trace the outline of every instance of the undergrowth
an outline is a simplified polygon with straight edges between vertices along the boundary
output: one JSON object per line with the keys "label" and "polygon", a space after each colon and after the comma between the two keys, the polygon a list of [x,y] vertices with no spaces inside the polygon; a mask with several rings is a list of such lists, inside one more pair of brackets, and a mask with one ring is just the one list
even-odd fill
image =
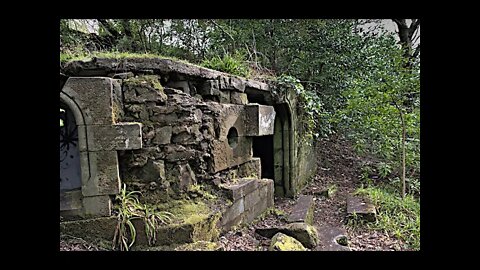
{"label": "undergrowth", "polygon": [[375,222],[365,222],[359,219],[350,219],[348,225],[352,227],[359,226],[365,226],[369,229],[382,231],[387,234],[403,241],[407,244],[409,249],[420,250],[420,201],[411,195],[407,195],[403,200],[398,193],[387,187],[368,187],[358,189],[355,194],[363,195],[369,198],[376,207],[377,211],[377,218]]}

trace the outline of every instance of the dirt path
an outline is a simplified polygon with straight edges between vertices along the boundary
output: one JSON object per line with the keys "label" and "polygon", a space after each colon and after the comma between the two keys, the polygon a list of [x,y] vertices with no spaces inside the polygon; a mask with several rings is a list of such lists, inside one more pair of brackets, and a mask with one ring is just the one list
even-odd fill
{"label": "dirt path", "polygon": [[[343,139],[334,137],[330,139],[321,139],[317,144],[317,173],[312,181],[300,194],[314,195],[315,204],[314,225],[318,228],[330,227],[345,231],[349,242],[349,249],[354,250],[401,250],[402,243],[381,232],[371,231],[357,228],[353,229],[346,226],[346,199],[348,194],[353,192],[360,186],[359,179],[360,168],[363,160],[357,156],[349,143]],[[271,240],[255,234],[255,228],[263,228],[287,224],[283,218],[270,213],[261,221],[233,232],[228,233],[221,237],[220,241],[226,250],[267,250]],[[275,198],[275,208],[290,214],[296,200],[285,198]],[[328,189],[335,190],[330,198],[325,196],[321,192]],[[324,250],[323,242],[314,250]]]}

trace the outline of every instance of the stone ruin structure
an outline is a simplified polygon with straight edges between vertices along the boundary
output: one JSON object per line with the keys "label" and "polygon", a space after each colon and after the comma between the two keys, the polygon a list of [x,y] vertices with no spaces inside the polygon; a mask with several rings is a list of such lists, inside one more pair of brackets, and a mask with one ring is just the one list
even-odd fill
{"label": "stone ruin structure", "polygon": [[[162,205],[166,211],[176,212],[174,208],[182,207],[185,220],[158,230],[157,245],[181,244],[201,240],[209,241],[218,236],[218,231],[226,231],[237,225],[251,222],[274,204],[274,196],[294,196],[303,188],[316,169],[312,148],[302,132],[302,119],[298,112],[296,95],[294,91],[279,93],[270,84],[251,80],[181,62],[157,58],[94,59],[87,61],[72,61],[61,68],[60,93],[61,118],[64,123],[60,133],[60,200],[61,230],[71,234],[112,239],[116,221],[113,204],[124,182],[129,189],[142,191],[142,202]],[[186,204],[175,204],[182,201],[206,201],[199,208],[188,212]],[[138,244],[146,241],[138,232]],[[193,219],[192,213],[201,217]]]}

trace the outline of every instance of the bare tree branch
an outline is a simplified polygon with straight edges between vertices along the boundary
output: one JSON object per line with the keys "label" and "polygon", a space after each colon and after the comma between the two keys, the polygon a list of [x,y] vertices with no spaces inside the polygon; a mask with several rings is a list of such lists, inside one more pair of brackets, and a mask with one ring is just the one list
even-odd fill
{"label": "bare tree branch", "polygon": [[414,53],[413,54],[413,58],[415,58],[419,55],[420,51],[420,43],[416,48]]}

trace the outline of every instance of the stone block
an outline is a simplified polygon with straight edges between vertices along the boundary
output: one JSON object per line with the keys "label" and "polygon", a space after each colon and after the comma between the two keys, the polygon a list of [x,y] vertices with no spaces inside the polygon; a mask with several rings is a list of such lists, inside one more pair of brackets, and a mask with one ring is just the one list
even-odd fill
{"label": "stone block", "polygon": [[100,125],[110,125],[114,123],[115,107],[120,108],[119,104],[116,104],[112,96],[113,90],[113,81],[111,78],[99,77],[70,77],[66,82],[62,90],[64,92],[73,98],[82,111],[85,120],[87,125],[93,124]]}
{"label": "stone block", "polygon": [[126,115],[130,116],[136,119],[138,119],[145,120],[149,118],[148,110],[144,104],[126,104],[125,107],[125,111]]}
{"label": "stone block", "polygon": [[230,95],[230,103],[235,104],[243,105],[248,104],[248,101],[247,94],[243,93],[240,93],[232,91]]}
{"label": "stone block", "polygon": [[294,206],[292,211],[287,220],[289,223],[300,222],[304,222],[313,225],[314,203],[313,196],[309,195],[300,195],[297,201]]}
{"label": "stone block", "polygon": [[101,217],[82,220],[60,222],[60,232],[66,234],[74,236],[83,238],[87,236],[91,239],[95,239],[97,240],[102,239],[111,242],[114,236],[115,230],[117,223],[117,218],[113,216],[109,217]]}
{"label": "stone block", "polygon": [[125,102],[133,103],[157,102],[162,103],[167,100],[167,96],[164,92],[163,88],[160,83],[158,76],[152,75],[145,75],[134,78],[131,78],[124,81],[123,90],[124,94]]}
{"label": "stone block", "polygon": [[169,144],[164,147],[162,152],[164,155],[164,159],[169,162],[179,161],[183,161],[193,159],[195,156],[195,150],[188,148],[185,147],[181,145]]}
{"label": "stone block", "polygon": [[83,204],[86,217],[110,216],[111,212],[112,204],[109,196],[95,196],[91,197],[84,197],[83,200]]}
{"label": "stone block", "polygon": [[266,201],[267,205],[266,204],[266,208],[273,207],[274,205],[274,181],[271,179],[258,179],[257,181],[259,182],[260,188],[260,192],[262,199]]}
{"label": "stone block", "polygon": [[222,90],[233,90],[241,92],[245,92],[245,82],[242,80],[236,77],[230,76],[221,76],[218,78],[219,82],[219,88]]}
{"label": "stone block", "polygon": [[76,210],[83,208],[82,199],[83,198],[81,190],[71,190],[73,191],[68,191],[60,192],[60,211],[63,211]]}
{"label": "stone block", "polygon": [[130,150],[142,148],[142,124],[138,123],[120,123],[113,125],[95,125],[87,126],[87,136],[89,141],[88,146],[88,151],[99,151],[122,150]]}
{"label": "stone block", "polygon": [[177,164],[167,170],[167,180],[176,184],[181,190],[186,191],[191,187],[189,186],[196,184],[196,177],[189,164],[185,164]]}
{"label": "stone block", "polygon": [[204,95],[217,95],[219,91],[219,81],[217,80],[206,80],[198,90],[198,93],[203,96]]}
{"label": "stone block", "polygon": [[274,126],[276,113],[272,106],[268,106],[256,104],[249,104],[245,106],[246,119],[245,136],[253,136],[274,135]]}
{"label": "stone block", "polygon": [[361,197],[353,195],[349,195],[347,198],[347,215],[351,217],[355,216],[369,221],[375,221],[376,217],[376,209],[374,205],[372,204],[368,198]]}
{"label": "stone block", "polygon": [[162,126],[164,127],[156,128],[155,129],[155,136],[153,140],[153,143],[162,145],[163,144],[167,144],[171,143],[172,131],[172,127],[170,126]]}
{"label": "stone block", "polygon": [[258,188],[253,191],[245,195],[244,199],[245,203],[245,208],[248,209],[254,208],[257,203],[260,202],[261,199],[260,194],[260,188],[259,190]]}
{"label": "stone block", "polygon": [[118,194],[120,187],[120,181],[118,164],[117,151],[97,151],[95,152],[80,152],[81,158],[81,164],[82,168],[89,168],[82,170],[82,193],[84,197],[112,194]]}
{"label": "stone block", "polygon": [[220,221],[220,225],[223,227],[228,226],[230,227],[240,223],[242,220],[242,216],[245,210],[244,204],[244,200],[245,199],[241,198],[237,200],[230,206],[225,210]]}
{"label": "stone block", "polygon": [[320,250],[325,251],[350,251],[350,248],[348,246],[340,245],[337,241],[337,239],[340,239],[346,235],[345,229],[338,227],[333,227],[327,224],[323,224],[321,227],[317,228],[319,239],[319,243],[321,243]]}
{"label": "stone block", "polygon": [[227,194],[228,198],[235,201],[246,196],[246,195],[251,193],[256,190],[257,190],[258,186],[258,183],[256,179],[246,178],[242,179],[238,179],[236,183],[227,185],[222,185],[222,188],[227,191]]}
{"label": "stone block", "polygon": [[253,154],[252,149],[252,142],[251,138],[245,137],[238,137],[238,140],[234,148],[230,146],[227,140],[224,141],[214,140],[211,145],[212,147],[212,155],[213,159],[212,166],[213,172],[217,172],[231,167],[239,165],[251,160]]}
{"label": "stone block", "polygon": [[238,177],[241,178],[257,178],[257,179],[261,178],[261,159],[257,157],[253,157],[252,159],[238,166]]}

